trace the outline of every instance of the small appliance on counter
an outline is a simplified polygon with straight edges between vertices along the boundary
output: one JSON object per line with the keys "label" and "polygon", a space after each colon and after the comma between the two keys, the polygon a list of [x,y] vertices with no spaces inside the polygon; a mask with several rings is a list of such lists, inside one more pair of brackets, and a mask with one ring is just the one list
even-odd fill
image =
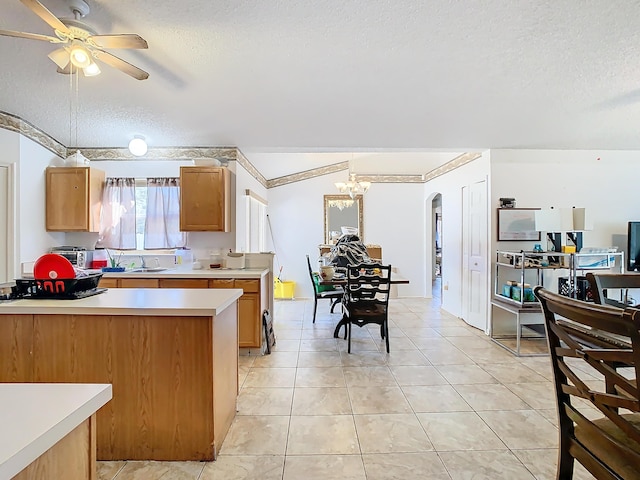
{"label": "small appliance on counter", "polygon": [[69,260],[72,265],[82,269],[92,268],[94,250],[88,250],[84,247],[72,246],[61,246],[57,247],[52,247],[48,253],[54,253],[62,256]]}
{"label": "small appliance on counter", "polygon": [[85,274],[77,274],[73,264],[65,257],[55,253],[49,253],[38,258],[34,264],[33,273],[34,279],[16,279],[11,298],[16,299],[26,298],[33,299],[43,298],[52,299],[76,299],[94,295],[104,292],[107,288],[97,288],[103,273]]}
{"label": "small appliance on counter", "polygon": [[226,254],[225,261],[225,267],[229,269],[245,269],[245,257],[244,253],[236,253],[230,252]]}

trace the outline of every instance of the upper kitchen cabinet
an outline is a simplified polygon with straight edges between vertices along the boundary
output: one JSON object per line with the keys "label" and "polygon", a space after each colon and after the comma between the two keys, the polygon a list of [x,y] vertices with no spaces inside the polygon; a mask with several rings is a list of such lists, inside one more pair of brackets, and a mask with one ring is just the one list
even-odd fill
{"label": "upper kitchen cabinet", "polygon": [[98,232],[100,224],[100,213],[105,177],[105,173],[98,169],[87,167],[48,167],[46,171],[46,231],[81,232]]}
{"label": "upper kitchen cabinet", "polygon": [[229,232],[230,224],[230,175],[228,169],[223,167],[199,166],[186,166],[180,168],[180,231],[210,231]]}

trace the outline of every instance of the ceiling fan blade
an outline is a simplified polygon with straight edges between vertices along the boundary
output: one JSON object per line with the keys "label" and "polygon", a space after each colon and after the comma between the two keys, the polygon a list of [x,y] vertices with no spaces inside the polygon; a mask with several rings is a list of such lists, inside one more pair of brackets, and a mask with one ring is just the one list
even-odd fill
{"label": "ceiling fan blade", "polygon": [[98,48],[117,49],[147,49],[148,47],[146,40],[136,34],[116,34],[112,35],[94,35],[87,38],[87,40]]}
{"label": "ceiling fan blade", "polygon": [[14,31],[4,30],[0,30],[0,35],[7,36],[37,40],[50,42],[51,43],[63,43],[63,41],[57,38],[45,35],[36,34]]}
{"label": "ceiling fan blade", "polygon": [[100,50],[93,50],[93,54],[95,58],[111,66],[120,70],[138,80],[144,80],[150,77],[148,73],[133,65],[107,52]]}
{"label": "ceiling fan blade", "polygon": [[42,4],[37,0],[22,0],[20,1],[54,29],[67,34],[71,33],[67,26],[52,13]]}

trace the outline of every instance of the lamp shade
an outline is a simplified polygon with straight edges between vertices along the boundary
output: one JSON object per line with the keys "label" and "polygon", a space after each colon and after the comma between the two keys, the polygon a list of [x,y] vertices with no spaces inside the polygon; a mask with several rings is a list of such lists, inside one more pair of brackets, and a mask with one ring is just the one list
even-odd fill
{"label": "lamp shade", "polygon": [[535,230],[543,232],[561,232],[563,224],[562,219],[562,215],[560,209],[543,209],[535,211]]}
{"label": "lamp shade", "polygon": [[582,231],[593,230],[593,218],[588,212],[586,208],[576,208],[572,208],[573,228],[574,231]]}

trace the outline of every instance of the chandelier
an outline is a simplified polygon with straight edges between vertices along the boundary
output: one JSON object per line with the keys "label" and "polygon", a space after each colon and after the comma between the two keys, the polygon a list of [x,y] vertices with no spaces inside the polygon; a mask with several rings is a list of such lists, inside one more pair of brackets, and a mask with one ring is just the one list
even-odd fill
{"label": "chandelier", "polygon": [[365,181],[356,181],[356,175],[352,173],[349,176],[349,181],[345,182],[336,182],[335,186],[341,193],[348,194],[353,200],[357,195],[366,193],[371,186],[371,182]]}

